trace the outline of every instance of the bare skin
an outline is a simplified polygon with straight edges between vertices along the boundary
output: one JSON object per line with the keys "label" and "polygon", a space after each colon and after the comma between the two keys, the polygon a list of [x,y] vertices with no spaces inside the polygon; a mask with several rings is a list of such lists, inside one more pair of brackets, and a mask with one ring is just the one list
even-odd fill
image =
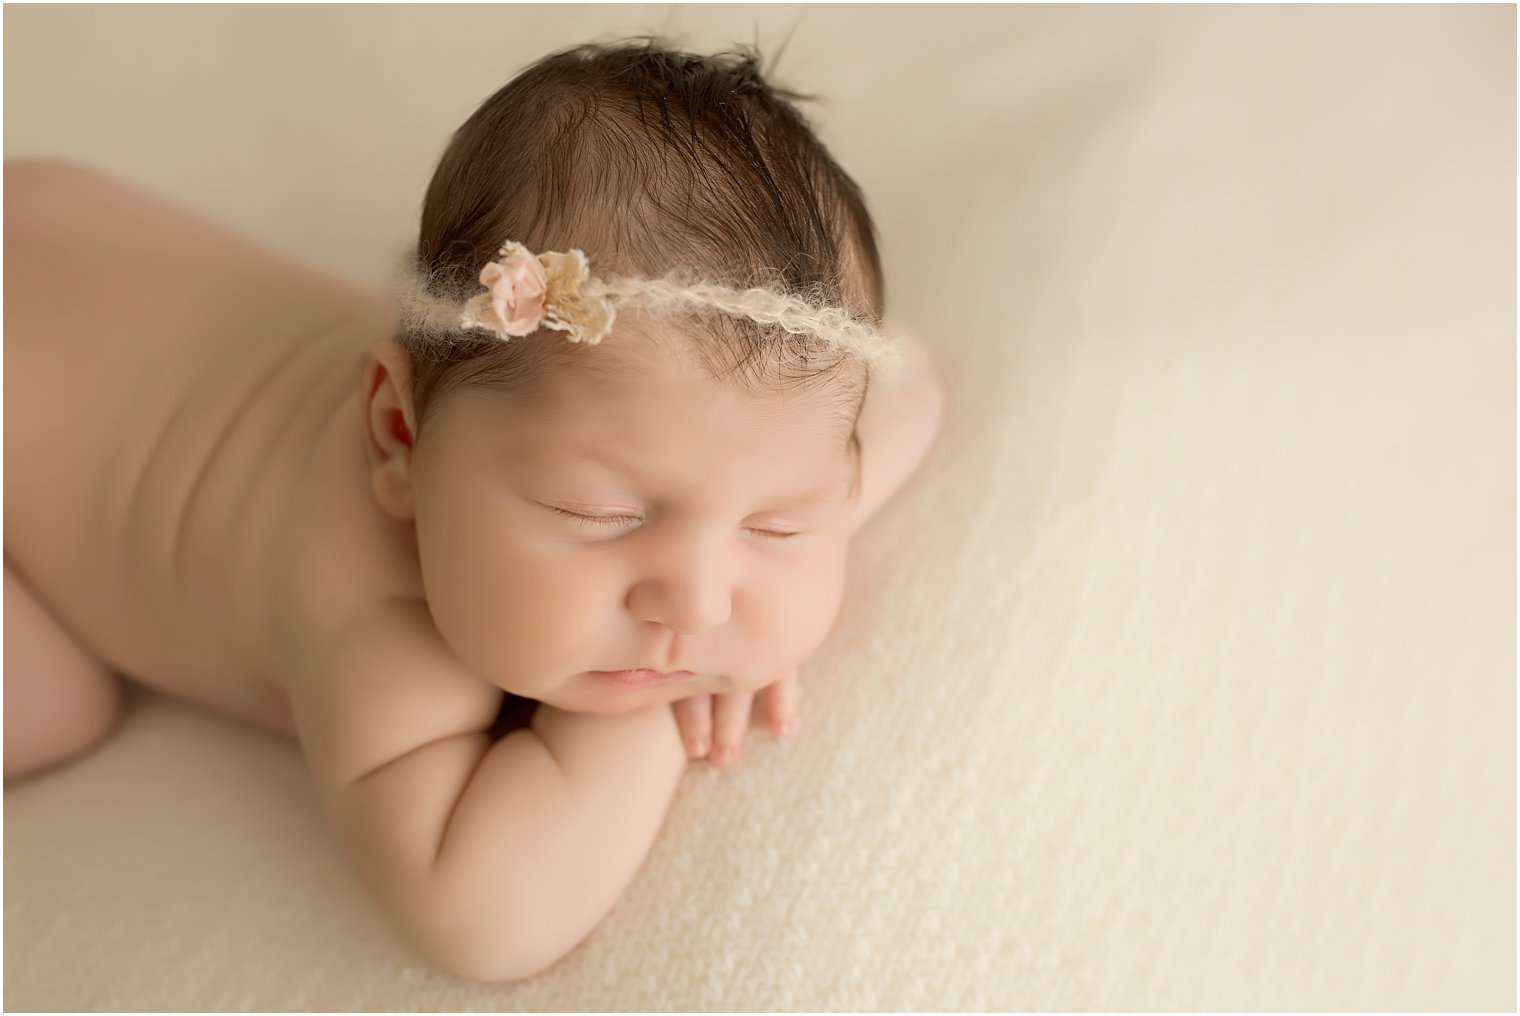
{"label": "bare skin", "polygon": [[[116,675],[300,741],[339,838],[399,929],[430,960],[478,981],[522,978],[553,964],[600,921],[642,862],[702,730],[726,750],[741,742],[752,696],[770,689],[773,719],[795,715],[795,671],[833,624],[850,536],[894,493],[927,453],[939,425],[940,393],[923,355],[901,388],[869,398],[859,420],[860,488],[839,482],[851,460],[827,400],[761,398],[707,384],[662,342],[630,325],[620,350],[660,366],[605,390],[570,378],[535,414],[467,393],[442,406],[418,437],[404,358],[388,342],[390,314],[364,291],[254,247],[156,198],[85,170],[41,162],[6,165],[6,780],[54,766],[98,743],[120,716]],[[689,679],[653,688],[611,686],[589,672],[627,666],[691,671]],[[528,726],[498,737],[491,732],[507,690],[542,702]],[[586,446],[632,454],[640,471],[588,465]]]}

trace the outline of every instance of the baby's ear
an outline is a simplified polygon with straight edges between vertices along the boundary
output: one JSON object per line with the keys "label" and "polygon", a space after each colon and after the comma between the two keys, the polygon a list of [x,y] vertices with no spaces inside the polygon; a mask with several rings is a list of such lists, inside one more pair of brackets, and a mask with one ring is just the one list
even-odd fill
{"label": "baby's ear", "polygon": [[392,341],[373,348],[367,355],[363,377],[364,418],[373,492],[381,508],[398,521],[414,520],[412,497],[412,456],[416,422],[412,396],[411,364],[408,355]]}

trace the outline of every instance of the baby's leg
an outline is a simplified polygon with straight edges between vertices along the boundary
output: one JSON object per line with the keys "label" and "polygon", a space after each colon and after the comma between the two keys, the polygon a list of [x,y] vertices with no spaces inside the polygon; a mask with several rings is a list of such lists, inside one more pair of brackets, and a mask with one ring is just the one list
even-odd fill
{"label": "baby's leg", "polygon": [[4,776],[7,782],[75,757],[104,738],[121,715],[122,697],[119,680],[70,635],[7,560],[4,571]]}

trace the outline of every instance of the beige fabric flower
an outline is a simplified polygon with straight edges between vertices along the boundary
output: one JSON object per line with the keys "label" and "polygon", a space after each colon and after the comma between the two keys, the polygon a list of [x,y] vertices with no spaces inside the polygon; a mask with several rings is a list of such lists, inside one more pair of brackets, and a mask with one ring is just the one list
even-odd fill
{"label": "beige fabric flower", "polygon": [[601,296],[587,291],[590,275],[588,263],[583,252],[573,248],[568,253],[547,252],[540,258],[545,268],[552,297],[543,323],[547,326],[568,332],[570,341],[596,345],[610,332],[615,320],[615,310],[611,302]]}

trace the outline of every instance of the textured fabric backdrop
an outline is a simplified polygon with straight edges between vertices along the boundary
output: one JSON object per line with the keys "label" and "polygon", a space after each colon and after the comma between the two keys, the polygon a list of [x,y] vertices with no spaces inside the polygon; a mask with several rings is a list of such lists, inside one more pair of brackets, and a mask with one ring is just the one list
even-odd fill
{"label": "textured fabric backdrop", "polygon": [[864,187],[881,227],[892,310],[935,348],[949,395],[942,443],[899,500],[860,537],[841,623],[808,669],[799,737],[782,748],[757,737],[737,772],[693,766],[647,865],[604,926],[553,971],[520,986],[471,986],[433,971],[397,942],[335,851],[294,747],[151,696],[138,699],[120,735],[88,761],[5,793],[5,1006],[30,1009],[1006,1009],[1515,1009],[1515,15],[1514,8],[56,7],[5,8],[5,157],[75,157],[162,193],[272,248],[375,287],[412,233],[429,173],[454,127],[515,71],[552,48],[615,34],[659,30],[699,49],[757,40],[771,53],[790,35],[776,77],[828,100],[812,109],[822,135]]}

